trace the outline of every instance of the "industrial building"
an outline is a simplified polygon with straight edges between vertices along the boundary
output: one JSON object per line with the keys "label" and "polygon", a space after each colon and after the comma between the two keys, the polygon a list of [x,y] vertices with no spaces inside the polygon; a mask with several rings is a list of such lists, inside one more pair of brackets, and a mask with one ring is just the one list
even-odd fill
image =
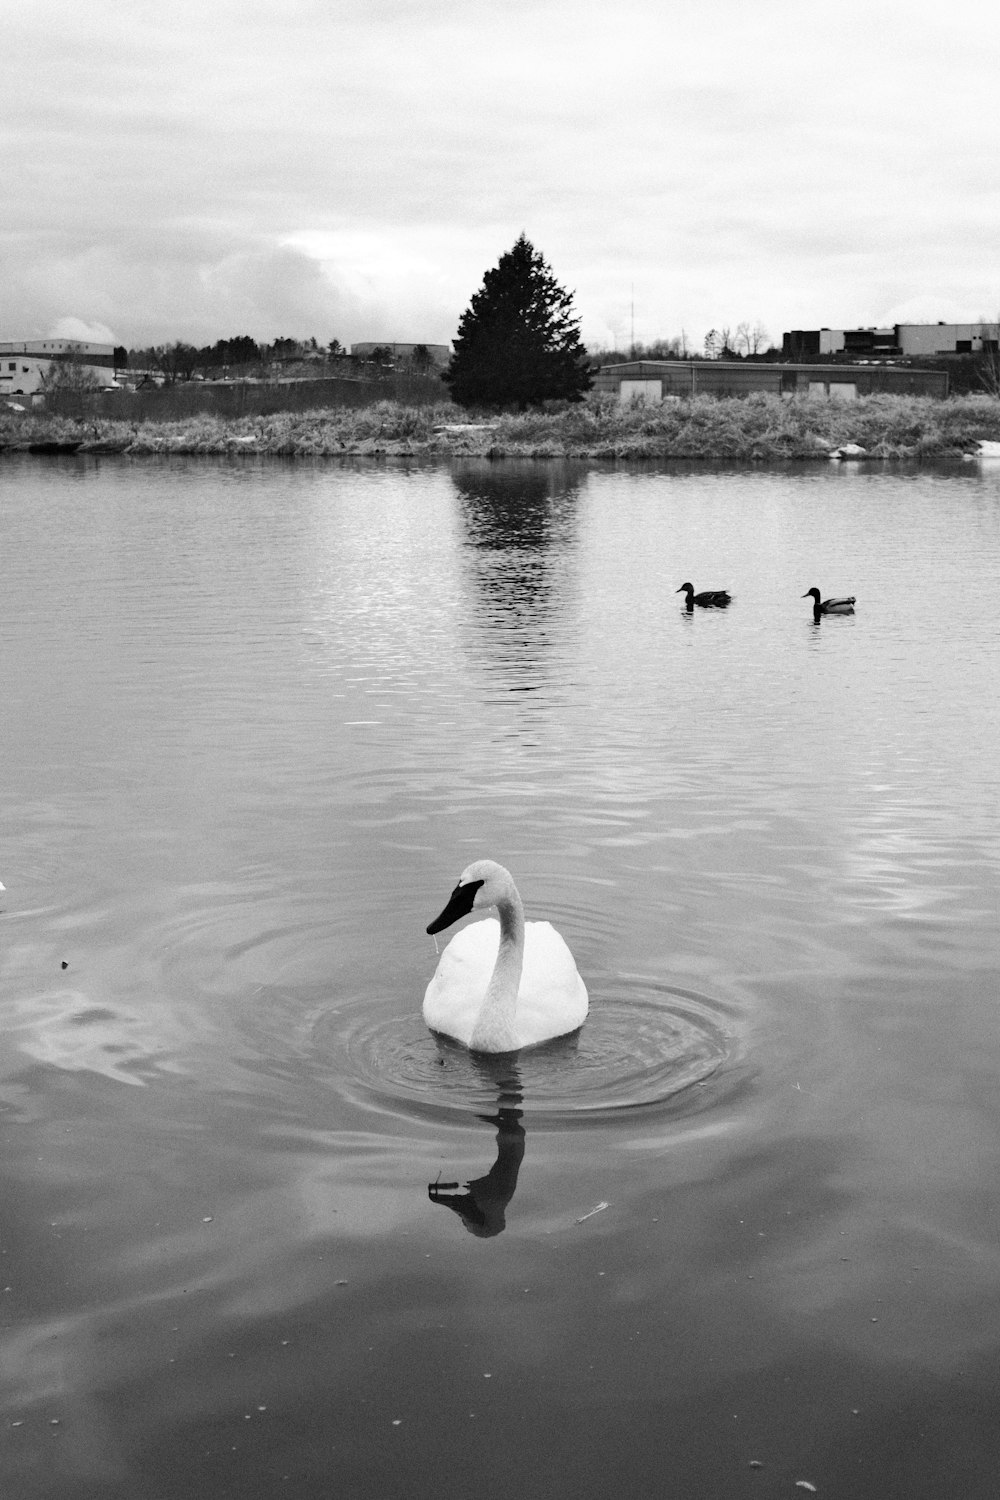
{"label": "industrial building", "polygon": [[625,404],[641,399],[652,403],[666,398],[707,394],[730,397],[766,392],[789,398],[799,396],[848,400],[875,393],[886,393],[943,397],[948,395],[948,373],[884,365],[823,365],[753,361],[664,361],[642,360],[601,367],[594,380],[594,390],[614,394]]}
{"label": "industrial building", "polygon": [[854,358],[918,358],[975,354],[997,350],[998,325],[995,321],[958,324],[939,323],[933,324],[896,324],[891,326],[841,329],[792,330],[783,334],[782,351],[787,358],[799,360],[834,355],[844,355]]}
{"label": "industrial building", "polygon": [[44,379],[53,365],[69,362],[79,365],[81,372],[92,377],[95,383],[104,386],[114,385],[114,345],[63,339],[46,339],[33,341],[0,341],[0,397],[12,395],[31,395],[42,389]]}

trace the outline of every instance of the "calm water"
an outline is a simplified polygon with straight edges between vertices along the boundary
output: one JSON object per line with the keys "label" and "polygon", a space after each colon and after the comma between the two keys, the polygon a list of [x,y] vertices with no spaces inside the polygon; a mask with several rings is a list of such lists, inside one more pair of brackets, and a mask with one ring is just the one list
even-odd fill
{"label": "calm water", "polygon": [[[1000,1466],[1000,1054],[998,902],[1000,475],[975,469],[920,475],[830,466],[755,474],[470,463],[449,469],[5,458],[1,464],[0,956],[3,1342],[0,1492],[11,1500],[216,1500],[220,1497],[676,1497],[681,1500],[805,1494],[916,1500],[995,1497]],[[512,867],[529,911],[563,930],[591,992],[591,1016],[577,1040],[488,1065],[427,1035],[419,1006],[437,957],[425,930],[467,862],[487,854]],[[685,580],[735,592],[729,611],[685,613],[674,590]],[[813,624],[806,588],[858,595],[857,615]]]}

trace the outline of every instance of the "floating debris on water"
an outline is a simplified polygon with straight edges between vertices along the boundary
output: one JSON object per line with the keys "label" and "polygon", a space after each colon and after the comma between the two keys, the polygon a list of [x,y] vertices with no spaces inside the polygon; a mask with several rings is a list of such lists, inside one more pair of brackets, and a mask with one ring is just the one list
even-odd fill
{"label": "floating debris on water", "polygon": [[588,1219],[605,1210],[611,1205],[606,1201],[602,1201],[593,1208],[576,1220],[577,1224],[583,1223]]}

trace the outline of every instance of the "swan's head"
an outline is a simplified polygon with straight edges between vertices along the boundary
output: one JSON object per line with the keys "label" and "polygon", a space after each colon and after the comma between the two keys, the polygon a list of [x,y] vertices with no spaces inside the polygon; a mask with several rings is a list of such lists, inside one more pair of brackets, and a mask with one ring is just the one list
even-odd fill
{"label": "swan's head", "polygon": [[493,906],[509,896],[514,887],[511,875],[504,867],[491,860],[481,860],[473,863],[463,871],[442,912],[426,929],[427,933],[433,935],[443,930],[475,909]]}
{"label": "swan's head", "polygon": [[817,605],[820,603],[821,596],[818,588],[813,587],[804,594],[801,598],[812,597]]}

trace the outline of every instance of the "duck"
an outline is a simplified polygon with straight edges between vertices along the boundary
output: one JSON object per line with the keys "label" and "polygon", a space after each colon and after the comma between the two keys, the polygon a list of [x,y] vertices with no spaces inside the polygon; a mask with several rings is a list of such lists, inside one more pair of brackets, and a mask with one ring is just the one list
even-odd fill
{"label": "duck", "polygon": [[424,995],[423,1017],[430,1030],[458,1041],[475,1053],[515,1052],[575,1032],[583,1025],[589,1010],[588,992],[567,943],[548,921],[525,922],[523,903],[510,871],[491,859],[480,859],[466,867],[440,915],[426,927],[427,934],[435,935],[474,910],[495,908],[497,915],[459,929],[444,950]]}
{"label": "duck", "polygon": [[727,590],[719,590],[703,591],[696,594],[690,582],[685,582],[674,592],[682,592],[686,594],[686,606],[689,611],[696,605],[702,608],[725,608],[731,601],[731,596]]}
{"label": "duck", "polygon": [[814,618],[817,619],[826,614],[853,614],[856,601],[856,596],[849,596],[834,598],[829,598],[821,602],[821,596],[818,588],[813,587],[801,597],[812,597]]}

